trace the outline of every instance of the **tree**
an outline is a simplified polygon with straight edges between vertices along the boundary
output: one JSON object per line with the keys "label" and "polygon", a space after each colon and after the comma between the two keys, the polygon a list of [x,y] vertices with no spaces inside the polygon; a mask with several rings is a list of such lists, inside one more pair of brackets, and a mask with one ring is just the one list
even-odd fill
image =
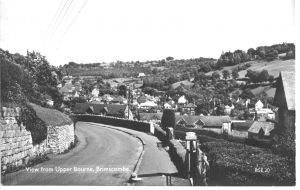
{"label": "tree", "polygon": [[239,76],[239,74],[237,70],[236,69],[232,70],[232,73],[231,74],[233,79],[237,79]]}
{"label": "tree", "polygon": [[156,75],[158,73],[158,69],[156,68],[155,67],[152,71],[152,74]]}
{"label": "tree", "polygon": [[211,71],[212,70],[210,65],[207,63],[204,64],[203,62],[200,66],[199,72],[203,72],[206,73]]}
{"label": "tree", "polygon": [[191,78],[189,73],[187,71],[185,74],[184,72],[181,76],[181,79],[184,80],[190,80],[190,78]]}
{"label": "tree", "polygon": [[267,70],[264,70],[260,72],[258,76],[258,80],[259,82],[263,82],[268,81],[269,77],[269,74]]}
{"label": "tree", "polygon": [[169,109],[165,109],[163,112],[163,115],[161,121],[161,125],[164,130],[167,130],[168,127],[170,127],[174,128],[175,126],[175,114],[174,110]]}
{"label": "tree", "polygon": [[127,87],[124,85],[120,85],[118,88],[118,94],[122,96],[126,97],[127,93]]}
{"label": "tree", "polygon": [[223,70],[222,74],[224,79],[227,80],[225,79],[229,78],[230,74],[231,73],[227,70]]}
{"label": "tree", "polygon": [[168,61],[170,61],[174,60],[174,58],[170,56],[166,57],[167,62]]}
{"label": "tree", "polygon": [[274,79],[274,76],[272,75],[270,75],[268,81],[271,83],[273,83]]}
{"label": "tree", "polygon": [[245,110],[243,116],[244,116],[244,120],[246,120],[250,119],[250,112],[247,110]]}
{"label": "tree", "polygon": [[167,80],[168,84],[172,84],[178,82],[179,80],[178,79],[175,75],[171,75]]}
{"label": "tree", "polygon": [[256,53],[255,49],[251,48],[249,48],[247,52],[247,54],[251,57],[249,58],[254,58],[256,54]]}
{"label": "tree", "polygon": [[259,72],[254,71],[250,69],[248,69],[246,74],[245,77],[248,77],[250,82],[256,83],[259,82]]}
{"label": "tree", "polygon": [[250,99],[254,97],[254,96],[250,89],[245,89],[247,90],[244,90],[240,96],[241,98],[246,99]]}
{"label": "tree", "polygon": [[212,80],[215,81],[219,80],[220,78],[220,74],[219,73],[215,71],[215,72],[212,73]]}
{"label": "tree", "polygon": [[204,72],[199,72],[198,75],[196,75],[194,80],[197,82],[201,85],[206,86],[207,80],[207,78]]}

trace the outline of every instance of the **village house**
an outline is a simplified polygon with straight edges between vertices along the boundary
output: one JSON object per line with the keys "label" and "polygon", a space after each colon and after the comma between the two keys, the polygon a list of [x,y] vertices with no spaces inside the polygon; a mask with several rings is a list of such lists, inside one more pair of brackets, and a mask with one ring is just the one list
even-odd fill
{"label": "village house", "polygon": [[147,101],[147,97],[144,95],[142,95],[138,97],[137,100],[139,104],[143,103]]}
{"label": "village house", "polygon": [[164,106],[163,104],[164,109],[171,109],[175,110],[178,108],[177,104],[173,103],[172,102],[172,101],[171,101],[164,103]]}
{"label": "village house", "polygon": [[157,104],[151,101],[149,101],[147,100],[146,102],[139,104],[139,107],[144,109],[148,109],[153,107],[157,107]]}
{"label": "village house", "polygon": [[197,116],[189,115],[185,115],[183,116],[175,116],[175,124],[181,126],[185,127],[194,128],[210,131],[212,131],[216,133],[221,134],[224,132],[222,131],[226,131],[230,130],[231,124],[231,120],[229,116]]}
{"label": "village house", "polygon": [[75,92],[75,87],[71,84],[65,84],[59,91],[63,96],[63,100],[66,101],[67,101],[73,98],[75,93],[74,90]]}
{"label": "village house", "polygon": [[234,111],[235,106],[232,104],[230,105],[226,105],[224,106],[224,110],[225,114],[229,115],[230,114],[233,109]]}
{"label": "village house", "polygon": [[127,102],[128,101],[124,98],[120,96],[116,96],[118,97],[114,97],[111,101],[112,104],[126,104]]}
{"label": "village house", "polygon": [[259,100],[258,100],[255,105],[255,110],[259,110],[263,108],[264,106],[264,104]]}
{"label": "village house", "polygon": [[202,123],[200,121],[200,116],[187,115],[181,116],[180,115],[176,115],[175,118],[175,124],[181,126],[189,128],[202,128]]}
{"label": "village house", "polygon": [[277,86],[273,104],[279,108],[278,111],[278,123],[276,126],[276,128],[280,129],[288,133],[295,135],[295,73],[293,72],[281,72],[277,81]]}
{"label": "village house", "polygon": [[131,111],[128,106],[129,105],[113,104],[104,104],[86,103],[77,103],[72,110],[73,113],[76,114],[91,114],[107,116],[111,116],[115,117],[124,118],[133,119],[133,115]]}
{"label": "village house", "polygon": [[105,103],[110,103],[113,99],[113,98],[110,94],[106,94],[101,97],[102,100],[101,101]]}
{"label": "village house", "polygon": [[99,89],[98,88],[94,88],[91,93],[91,96],[94,97],[98,97],[99,95]]}
{"label": "village house", "polygon": [[163,113],[139,113],[138,117],[140,121],[152,122],[155,123],[159,124],[161,122],[162,116]]}
{"label": "village house", "polygon": [[260,121],[267,121],[268,119],[273,120],[275,120],[275,114],[271,109],[267,108],[262,108],[255,111],[255,120]]}
{"label": "village house", "polygon": [[272,136],[271,133],[274,129],[274,123],[270,122],[256,121],[254,121],[250,128],[248,130],[248,139],[253,140],[259,142],[270,143],[271,141]]}
{"label": "village house", "polygon": [[234,138],[239,138],[244,140],[248,138],[248,131],[250,127],[251,127],[254,122],[253,120],[233,120],[231,124],[231,129],[229,131],[229,135],[236,137]]}
{"label": "village house", "polygon": [[190,103],[186,105],[182,108],[182,111],[188,113],[186,114],[195,115],[195,108],[197,107],[194,103]]}
{"label": "village house", "polygon": [[180,105],[185,105],[187,102],[187,100],[184,95],[180,97],[179,96],[178,103]]}
{"label": "village house", "polygon": [[146,76],[144,73],[139,73],[138,76],[140,78],[142,78]]}

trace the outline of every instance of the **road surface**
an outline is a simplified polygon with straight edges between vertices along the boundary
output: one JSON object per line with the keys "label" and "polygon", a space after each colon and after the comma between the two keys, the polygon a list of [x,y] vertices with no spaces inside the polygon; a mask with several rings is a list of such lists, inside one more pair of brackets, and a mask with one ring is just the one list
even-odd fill
{"label": "road surface", "polygon": [[[85,123],[81,123],[77,123],[75,133],[79,140],[78,145],[68,153],[59,155],[50,155],[50,160],[35,166],[29,170],[23,170],[5,175],[0,182],[4,185],[126,185],[131,175],[135,165],[142,150],[142,144],[138,139],[128,134],[113,129]],[[111,170],[122,170],[122,172],[118,171],[102,171],[111,167]]]}

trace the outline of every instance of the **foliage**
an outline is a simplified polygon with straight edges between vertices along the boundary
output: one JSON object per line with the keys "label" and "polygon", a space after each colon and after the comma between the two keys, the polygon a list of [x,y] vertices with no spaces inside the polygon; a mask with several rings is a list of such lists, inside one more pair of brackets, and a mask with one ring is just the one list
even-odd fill
{"label": "foliage", "polygon": [[174,110],[169,109],[165,109],[163,112],[163,113],[161,121],[161,125],[164,130],[167,130],[168,127],[170,127],[174,128],[175,124],[175,114]]}
{"label": "foliage", "polygon": [[47,136],[47,127],[45,122],[40,119],[37,115],[35,110],[29,105],[25,104],[23,104],[21,113],[20,118],[20,122],[21,122],[27,127],[25,128],[31,132],[31,133],[33,144],[38,144],[45,140]]}
{"label": "foliage", "polygon": [[292,43],[284,43],[282,44],[277,44],[270,46],[260,46],[255,49],[254,48],[250,48],[245,52],[241,50],[235,50],[233,53],[229,51],[230,52],[223,52],[217,62],[218,68],[222,68],[222,67],[235,65],[246,62],[252,60],[262,60],[271,61],[278,58],[278,54],[286,53],[285,59],[294,59],[295,57],[295,45]]}
{"label": "foliage", "polygon": [[[245,144],[222,141],[223,142],[208,142],[201,145],[208,155],[208,159],[212,161],[210,176],[214,178],[212,179],[219,184],[217,185],[295,185],[295,158],[291,158],[272,153],[271,149],[266,149],[244,145]],[[268,169],[270,172],[256,172],[254,168],[264,168],[264,170]]]}
{"label": "foliage", "polygon": [[238,71],[239,70],[236,69],[232,70],[232,71],[231,75],[233,79],[237,79],[239,76]]}
{"label": "foliage", "polygon": [[254,71],[250,69],[248,69],[246,74],[245,76],[249,78],[249,82],[257,83],[261,82],[272,81],[274,80],[274,76],[270,75],[269,74],[267,70],[262,70],[261,72],[257,71]]}
{"label": "foliage", "polygon": [[220,79],[220,74],[219,73],[215,71],[215,72],[212,73],[212,80],[216,81]]}
{"label": "foliage", "polygon": [[229,78],[230,74],[228,70],[223,70],[222,75],[225,80]]}
{"label": "foliage", "polygon": [[127,97],[127,87],[124,85],[120,85],[118,88],[118,94],[124,97]]}
{"label": "foliage", "polygon": [[44,98],[50,97],[54,102],[54,107],[59,108],[62,102],[62,98],[59,93],[56,87],[58,83],[60,73],[56,67],[50,66],[46,58],[39,53],[34,52],[27,52],[27,56],[23,56],[19,54],[11,54],[7,51],[0,49],[1,71],[1,101],[6,102],[19,102],[27,100],[41,105],[47,100]]}

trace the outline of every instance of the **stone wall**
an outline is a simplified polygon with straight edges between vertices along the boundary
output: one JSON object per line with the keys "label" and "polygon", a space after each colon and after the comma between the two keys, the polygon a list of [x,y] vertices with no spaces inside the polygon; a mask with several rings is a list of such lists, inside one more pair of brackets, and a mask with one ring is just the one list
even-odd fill
{"label": "stone wall", "polygon": [[31,133],[24,128],[26,127],[22,124],[18,124],[17,120],[15,120],[19,117],[20,109],[18,108],[15,109],[11,108],[3,108],[0,121],[1,124],[0,129],[0,145],[1,171],[4,172],[7,170],[11,170],[15,168],[23,165],[28,163],[29,159],[33,154],[33,149]]}
{"label": "stone wall", "polygon": [[52,152],[53,153],[61,153],[68,149],[74,142],[74,128],[73,124],[69,125],[57,126],[47,126],[47,137],[44,141],[39,144],[35,145],[32,144],[32,139],[31,132],[26,130],[26,128],[23,124],[18,122],[18,119],[20,115],[20,108],[7,108],[3,107],[0,120],[0,149],[1,171],[3,173],[14,170],[16,168],[26,165],[30,159],[33,159],[38,156]]}
{"label": "stone wall", "polygon": [[48,146],[49,146],[51,152],[54,153],[61,153],[68,149],[73,143],[74,145],[74,135],[75,137],[74,130],[74,126],[72,123],[71,125],[55,126],[48,126],[47,131]]}

